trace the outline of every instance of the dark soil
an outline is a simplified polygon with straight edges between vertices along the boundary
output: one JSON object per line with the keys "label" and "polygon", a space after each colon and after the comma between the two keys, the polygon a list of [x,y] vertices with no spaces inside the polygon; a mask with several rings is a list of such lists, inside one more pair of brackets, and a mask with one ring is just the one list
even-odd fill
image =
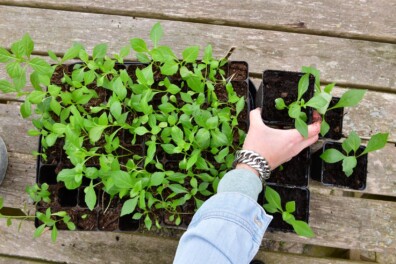
{"label": "dark soil", "polygon": [[106,231],[113,231],[117,229],[118,229],[118,223],[120,216],[120,208],[110,208],[105,211],[103,210],[99,211],[98,218],[98,226],[99,230]]}
{"label": "dark soil", "polygon": [[[281,198],[282,208],[285,208],[285,204],[289,201],[296,201],[296,210],[293,214],[297,220],[302,220],[308,223],[309,215],[309,190],[302,188],[292,188],[279,186],[269,185],[269,186],[278,192]],[[288,231],[293,231],[293,227],[282,220],[282,216],[279,212],[274,214],[270,214],[274,217],[269,226],[269,229],[273,230]],[[264,205],[266,202],[264,197],[264,199]]]}
{"label": "dark soil", "polygon": [[[298,98],[298,83],[300,79],[304,74],[303,73],[266,70],[263,75],[263,83],[262,118],[266,124],[285,126],[285,128],[294,127],[294,120],[289,117],[287,109],[281,111],[275,108],[275,99],[279,98],[283,98],[287,106]],[[308,91],[304,94],[303,99],[307,102],[313,96],[314,90],[314,77],[311,75]],[[312,108],[308,108],[303,110],[307,115],[309,124],[312,120]]]}
{"label": "dark soil", "polygon": [[272,171],[270,177],[266,182],[273,183],[284,185],[302,187],[306,187],[308,184],[308,177],[310,169],[310,150],[311,149],[307,148],[302,151],[296,156],[289,161],[283,164],[279,167]]}
{"label": "dark soil", "polygon": [[233,76],[232,80],[237,81],[243,81],[247,79],[248,77],[248,64],[245,62],[240,62],[236,61],[234,62],[230,62],[229,65],[229,71],[228,76]]}
{"label": "dark soil", "polygon": [[[361,190],[365,189],[366,185],[367,175],[367,154],[362,156],[357,159],[357,165],[354,170],[352,175],[348,177],[345,174],[342,170],[342,162],[339,162],[331,164],[323,162],[320,158],[320,155],[324,152],[318,151],[313,157],[313,170],[311,174],[313,174],[313,179],[317,180],[321,180],[323,184],[333,186]],[[341,143],[333,142],[327,142],[324,146],[325,151],[327,149],[334,148],[340,151],[345,154],[342,149]],[[360,147],[358,154],[364,151],[364,147]],[[321,175],[321,168],[323,168],[323,171]],[[322,179],[318,178],[322,176]]]}
{"label": "dark soil", "polygon": [[46,183],[50,185],[58,184],[56,179],[57,175],[56,171],[57,165],[41,165],[38,171],[39,175],[38,176],[38,182],[39,184]]}
{"label": "dark soil", "polygon": [[[329,124],[330,128],[329,132],[323,137],[337,140],[341,139],[342,135],[343,118],[344,114],[344,108],[337,108],[326,112],[325,117],[326,122]],[[339,98],[333,98],[329,106],[330,107],[334,106],[339,100]]]}

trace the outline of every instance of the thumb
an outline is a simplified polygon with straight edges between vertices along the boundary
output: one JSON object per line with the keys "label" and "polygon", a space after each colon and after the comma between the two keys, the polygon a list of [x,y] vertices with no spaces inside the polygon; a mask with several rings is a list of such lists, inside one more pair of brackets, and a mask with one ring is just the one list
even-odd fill
{"label": "thumb", "polygon": [[261,117],[261,108],[257,108],[251,111],[250,112],[250,116],[249,114],[250,119],[250,123],[251,125],[254,124],[258,124],[262,123],[264,124]]}

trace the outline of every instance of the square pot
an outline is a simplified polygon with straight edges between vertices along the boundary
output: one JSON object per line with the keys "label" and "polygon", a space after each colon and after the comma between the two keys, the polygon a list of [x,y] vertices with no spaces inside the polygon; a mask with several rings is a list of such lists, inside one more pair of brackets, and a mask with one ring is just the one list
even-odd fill
{"label": "square pot", "polygon": [[269,183],[272,183],[280,185],[285,185],[291,187],[307,187],[308,183],[308,180],[310,172],[310,152],[311,154],[310,148],[305,148],[307,149],[302,150],[298,155],[294,157],[289,161],[283,164],[271,172],[270,178],[266,181]]}
{"label": "square pot", "polygon": [[[297,220],[301,220],[308,223],[309,219],[309,210],[310,194],[309,190],[305,188],[289,187],[284,186],[276,185],[269,183],[268,185],[280,194],[281,199],[281,203],[283,210],[287,202],[292,201],[296,201],[296,210],[293,214]],[[268,230],[273,231],[293,232],[293,227],[287,223],[282,220],[282,214],[278,213],[271,214],[269,213],[267,214],[273,215],[273,219],[270,224]],[[264,202],[263,205],[267,202],[264,195]]]}
{"label": "square pot", "polygon": [[[357,158],[357,165],[354,170],[351,176],[347,177],[342,170],[342,161],[335,163],[330,164],[323,161],[319,156],[326,150],[332,148],[336,149],[343,153],[342,144],[338,142],[325,142],[322,148],[316,152],[314,154],[312,158],[311,171],[311,178],[318,181],[327,186],[331,186],[352,189],[359,190],[363,190],[366,188],[367,174],[367,164],[368,158],[367,154]],[[365,147],[361,145],[357,152],[358,155],[363,152]]]}
{"label": "square pot", "polygon": [[[268,125],[275,125],[284,128],[289,128],[294,127],[294,119],[289,117],[287,109],[283,110],[277,110],[275,106],[275,99],[279,98],[283,98],[287,106],[298,98],[298,85],[300,78],[305,74],[300,72],[292,72],[284,71],[266,70],[263,74],[263,83],[260,87],[262,90],[262,97],[261,104],[262,112],[261,114],[264,122]],[[308,89],[302,98],[306,102],[310,100],[314,93],[314,85],[315,79],[311,74],[310,76]],[[312,109],[309,107],[301,110],[307,114],[307,123],[312,123]]]}

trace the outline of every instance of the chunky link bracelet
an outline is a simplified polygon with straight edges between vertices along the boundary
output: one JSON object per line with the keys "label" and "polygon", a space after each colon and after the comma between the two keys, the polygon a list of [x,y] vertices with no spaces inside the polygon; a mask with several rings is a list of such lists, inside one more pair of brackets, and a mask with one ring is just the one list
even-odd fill
{"label": "chunky link bracelet", "polygon": [[265,180],[267,180],[270,176],[270,171],[271,169],[266,160],[256,152],[248,150],[238,150],[240,151],[236,151],[235,158],[233,165],[234,169],[238,163],[242,163],[247,165],[258,171],[260,180],[265,184]]}

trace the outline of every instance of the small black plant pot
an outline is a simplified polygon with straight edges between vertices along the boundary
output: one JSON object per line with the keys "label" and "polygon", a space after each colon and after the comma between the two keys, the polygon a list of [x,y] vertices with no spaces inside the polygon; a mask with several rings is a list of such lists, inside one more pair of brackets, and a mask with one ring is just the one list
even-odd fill
{"label": "small black plant pot", "polygon": [[[337,140],[341,139],[342,135],[343,121],[344,112],[344,108],[337,108],[326,112],[325,117],[326,122],[329,124],[330,128],[328,132],[323,138],[327,138]],[[333,97],[330,103],[329,108],[330,108],[336,104],[337,104],[340,99],[341,98],[335,97]]]}
{"label": "small black plant pot", "polygon": [[302,150],[298,155],[294,157],[289,161],[283,164],[279,167],[272,171],[270,177],[267,181],[269,183],[284,185],[292,187],[307,187],[310,170],[310,148],[305,148],[307,149]]}
{"label": "small black plant pot", "polygon": [[[357,158],[357,165],[354,170],[351,176],[347,177],[342,169],[342,161],[335,163],[330,164],[323,161],[319,156],[326,150],[332,148],[336,149],[343,153],[342,144],[338,142],[325,142],[322,148],[313,154],[312,158],[311,171],[311,178],[318,181],[327,186],[331,186],[359,190],[363,190],[366,188],[367,174],[367,164],[368,158],[367,154]],[[365,147],[361,145],[357,152],[357,156],[358,155],[363,152]]]}
{"label": "small black plant pot", "polygon": [[[269,183],[268,186],[272,188],[279,193],[281,199],[281,203],[283,210],[288,201],[295,201],[296,205],[296,211],[292,214],[295,216],[296,220],[300,220],[304,221],[308,223],[309,219],[309,209],[310,193],[308,189],[304,188],[290,187],[275,185]],[[282,214],[278,213],[270,214],[274,217],[269,226],[269,231],[274,231],[293,232],[293,227],[287,223],[282,220]],[[264,196],[264,201],[263,205],[267,203]]]}
{"label": "small black plant pot", "polygon": [[[298,99],[298,85],[300,78],[305,74],[300,72],[292,72],[284,71],[266,70],[263,74],[263,82],[260,88],[262,91],[258,93],[262,96],[261,104],[262,112],[261,114],[264,122],[268,125],[274,125],[280,127],[287,128],[294,127],[294,119],[289,117],[287,109],[281,110],[277,110],[275,106],[275,99],[280,98],[284,99],[286,106]],[[302,98],[307,103],[314,94],[314,84],[315,80],[313,76],[310,74],[309,82],[309,86],[307,91]],[[309,108],[303,110],[306,114],[308,119],[307,122],[312,123],[312,109],[308,107]]]}

